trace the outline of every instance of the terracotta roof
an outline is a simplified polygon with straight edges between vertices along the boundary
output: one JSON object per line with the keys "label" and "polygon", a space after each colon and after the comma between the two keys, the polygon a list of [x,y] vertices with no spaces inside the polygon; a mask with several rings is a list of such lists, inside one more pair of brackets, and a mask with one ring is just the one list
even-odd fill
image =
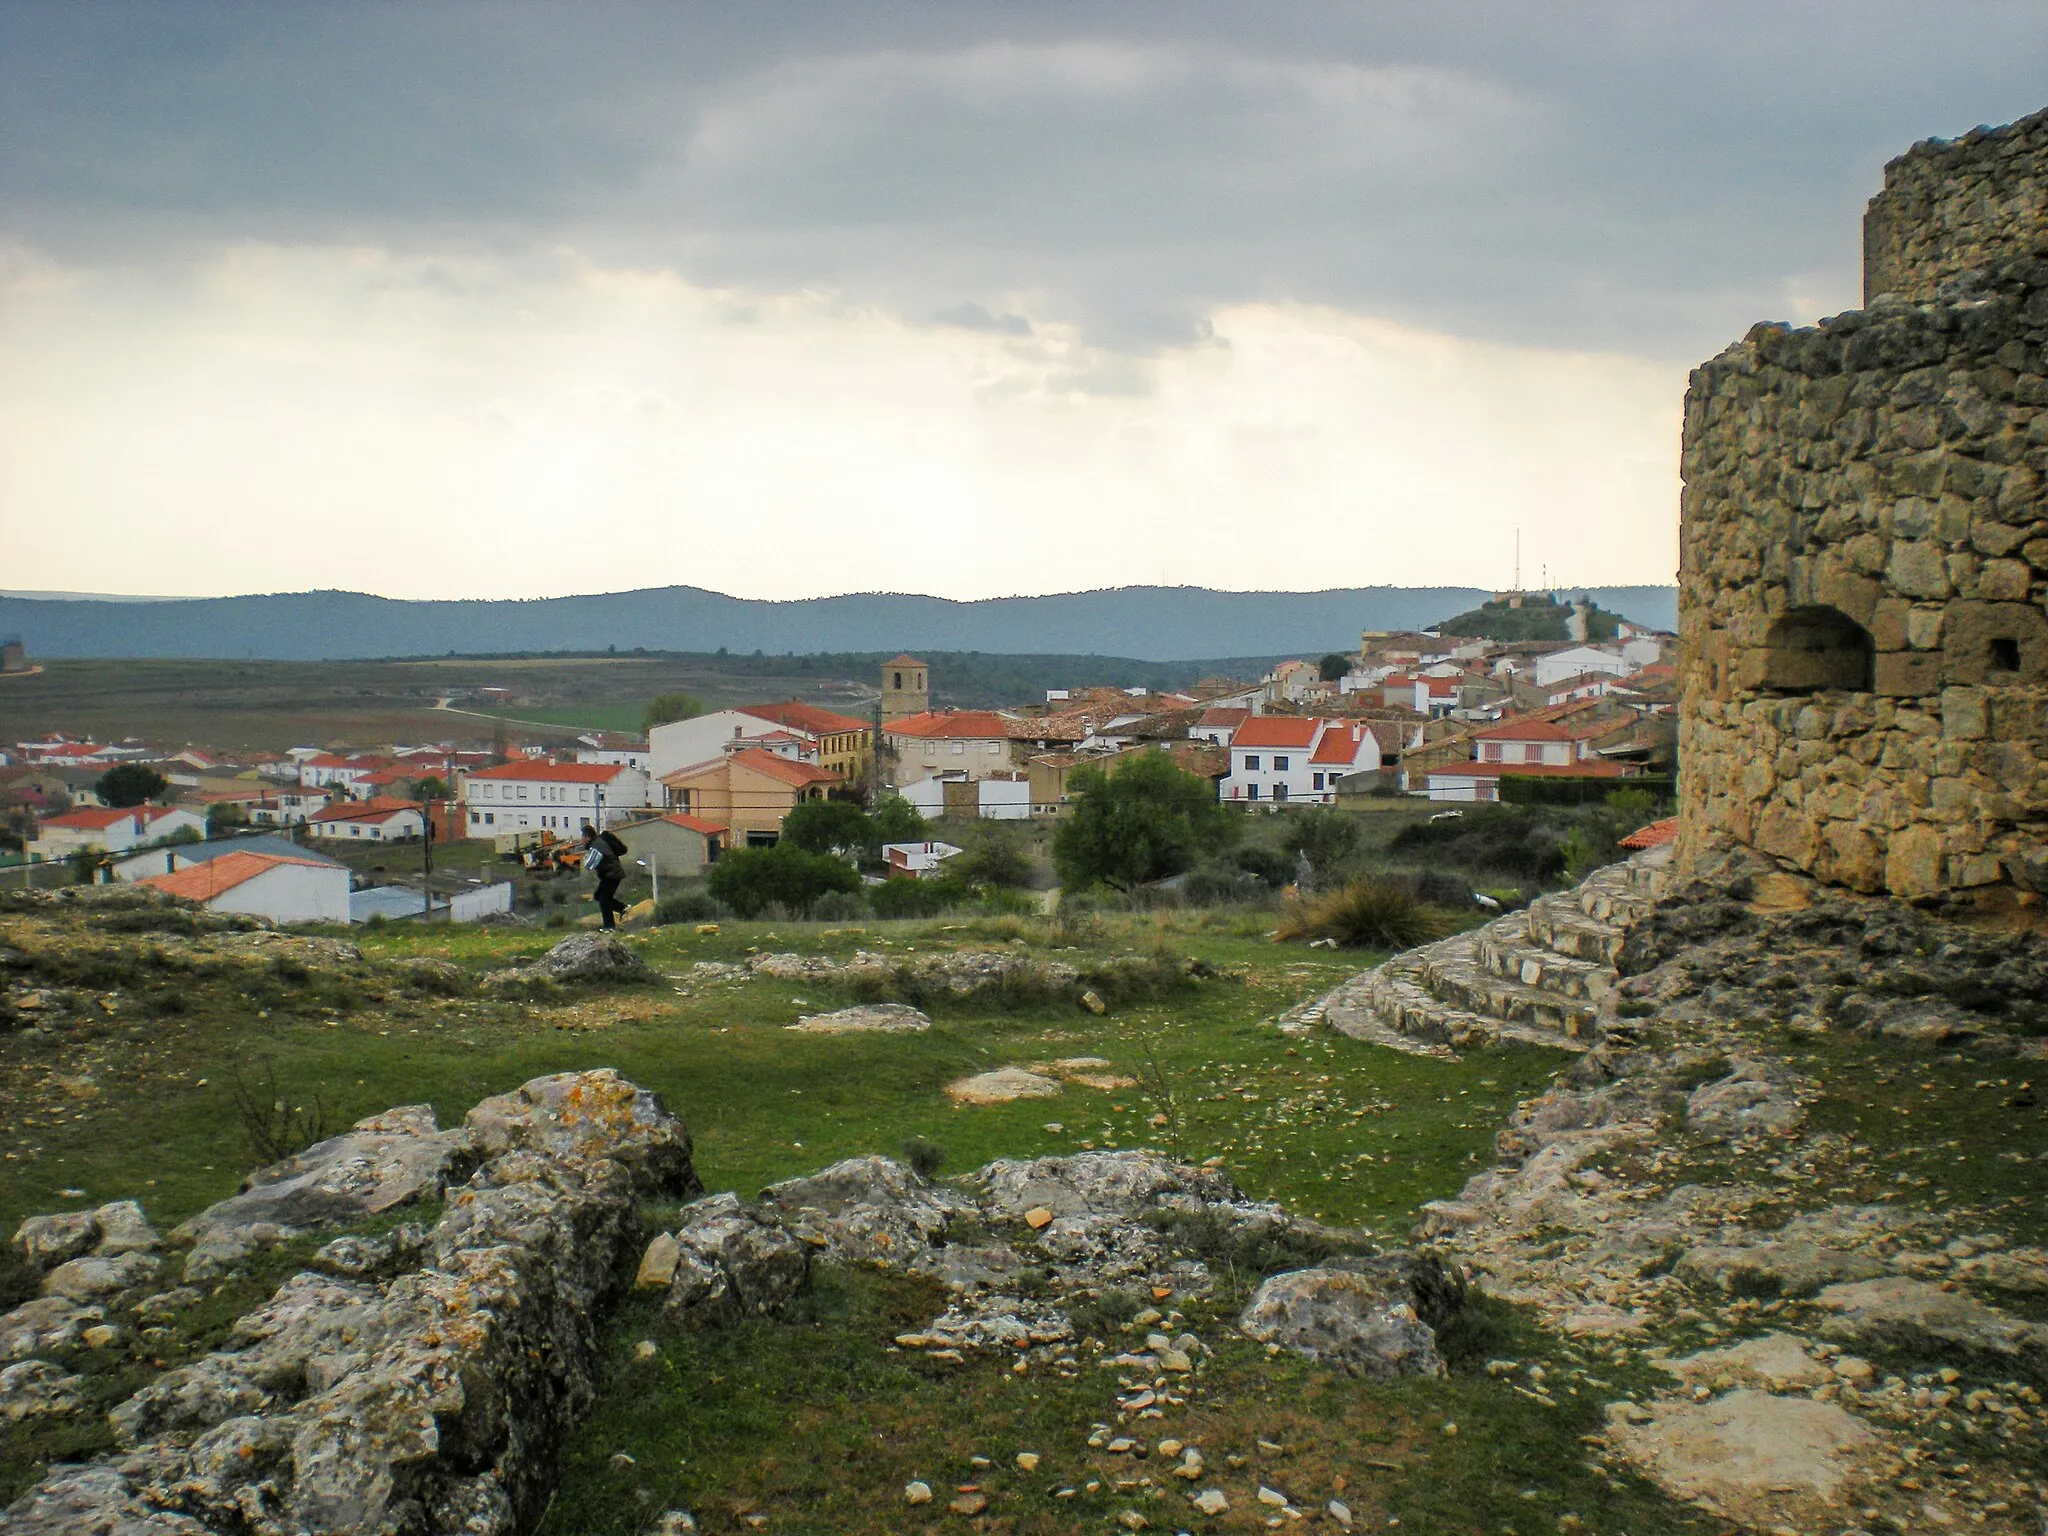
{"label": "terracotta roof", "polygon": [[626,765],[542,762],[528,760],[470,772],[467,777],[472,780],[566,783],[604,783],[630,770]]}
{"label": "terracotta roof", "polygon": [[905,654],[900,654],[890,660],[882,664],[886,667],[891,667],[899,665],[922,666],[928,665],[923,661]]}
{"label": "terracotta roof", "polygon": [[310,820],[316,823],[330,823],[358,820],[382,820],[407,811],[419,813],[422,807],[416,802],[380,797],[360,802],[344,802],[331,805],[313,815]]}
{"label": "terracotta roof", "polygon": [[668,813],[657,819],[706,836],[717,836],[726,834],[730,829],[684,813]]}
{"label": "terracotta roof", "polygon": [[765,720],[813,735],[834,734],[867,730],[869,723],[796,700],[781,703],[738,706],[737,712]]}
{"label": "terracotta roof", "polygon": [[1309,747],[1315,740],[1320,721],[1312,717],[1264,715],[1252,717],[1244,722],[1236,733],[1231,744],[1234,749],[1261,747],[1281,747],[1296,748]]}
{"label": "terracotta roof", "polygon": [[1249,709],[1237,708],[1210,708],[1204,710],[1196,723],[1200,727],[1237,727],[1253,716]]}
{"label": "terracotta roof", "polygon": [[1337,764],[1348,766],[1354,764],[1364,740],[1375,740],[1370,731],[1362,722],[1331,722],[1318,743],[1310,760],[1311,764]]}
{"label": "terracotta roof", "polygon": [[1012,725],[1011,719],[992,711],[944,711],[910,716],[885,725],[884,734],[926,739],[1008,739]]}
{"label": "terracotta roof", "polygon": [[105,830],[117,822],[134,818],[144,827],[174,812],[174,807],[140,806],[116,809],[94,808],[75,810],[47,820],[41,824],[45,827],[55,826],[83,830]]}
{"label": "terracotta roof", "polygon": [[204,902],[275,868],[288,865],[324,869],[338,868],[333,862],[290,858],[247,851],[237,851],[173,872],[147,877],[134,883],[178,897]]}
{"label": "terracotta roof", "polygon": [[1665,845],[1675,840],[1678,830],[1678,821],[1676,817],[1658,820],[1645,826],[1619,840],[1619,847],[1634,850],[1647,849]]}

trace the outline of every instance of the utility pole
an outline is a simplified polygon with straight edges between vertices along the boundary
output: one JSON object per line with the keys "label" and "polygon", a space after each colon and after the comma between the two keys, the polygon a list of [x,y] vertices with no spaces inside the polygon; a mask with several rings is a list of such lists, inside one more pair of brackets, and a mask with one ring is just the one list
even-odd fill
{"label": "utility pole", "polygon": [[434,830],[430,802],[423,797],[420,806],[423,821],[422,840],[423,868],[423,921],[431,922],[433,894],[432,847]]}

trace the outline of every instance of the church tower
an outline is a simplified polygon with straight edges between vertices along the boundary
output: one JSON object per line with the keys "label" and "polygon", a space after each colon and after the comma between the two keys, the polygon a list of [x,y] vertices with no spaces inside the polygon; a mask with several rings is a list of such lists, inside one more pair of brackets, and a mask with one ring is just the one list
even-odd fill
{"label": "church tower", "polygon": [[911,716],[928,712],[930,705],[927,663],[907,655],[899,655],[883,665],[881,681],[881,717],[884,725]]}

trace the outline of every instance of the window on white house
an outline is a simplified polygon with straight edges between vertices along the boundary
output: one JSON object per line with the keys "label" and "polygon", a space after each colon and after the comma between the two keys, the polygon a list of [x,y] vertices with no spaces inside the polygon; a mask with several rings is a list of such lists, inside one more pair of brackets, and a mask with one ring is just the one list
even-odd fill
{"label": "window on white house", "polygon": [[1246,786],[1246,799],[1255,801],[1260,798],[1258,785],[1255,783]]}
{"label": "window on white house", "polygon": [[1290,759],[1286,756],[1275,756],[1273,763],[1273,769],[1277,772],[1283,772],[1288,771],[1290,764]]}
{"label": "window on white house", "polygon": [[1246,755],[1243,762],[1243,770],[1247,772],[1255,772],[1260,770],[1260,757],[1256,755]]}

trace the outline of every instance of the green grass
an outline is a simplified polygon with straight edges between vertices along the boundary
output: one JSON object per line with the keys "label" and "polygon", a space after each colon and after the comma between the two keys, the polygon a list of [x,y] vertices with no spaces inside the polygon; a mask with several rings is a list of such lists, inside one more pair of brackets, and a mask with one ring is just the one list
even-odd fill
{"label": "green grass", "polygon": [[[948,1174],[1000,1157],[1147,1146],[1221,1164],[1253,1196],[1398,1240],[1423,1201],[1450,1195],[1488,1159],[1492,1134],[1511,1106],[1548,1082],[1559,1058],[1523,1048],[1443,1063],[1325,1035],[1288,1039],[1269,1020],[1371,959],[1271,944],[1261,915],[1189,912],[1099,919],[1068,934],[1037,920],[816,925],[725,924],[716,936],[664,928],[635,941],[663,979],[647,987],[532,1001],[427,995],[373,966],[354,976],[210,961],[182,971],[149,958],[178,947],[151,933],[109,935],[49,957],[91,1024],[66,1026],[59,1042],[0,1035],[0,1220],[133,1195],[165,1226],[232,1192],[252,1158],[225,1088],[234,1073],[274,1073],[280,1094],[337,1125],[398,1103],[429,1101],[448,1124],[479,1099],[542,1073],[608,1065],[658,1092],[690,1125],[705,1186],[753,1195],[761,1186],[864,1152],[897,1156],[913,1136],[942,1147]],[[1588,1470],[1576,1438],[1594,1426],[1597,1394],[1550,1411],[1467,1364],[1447,1381],[1374,1387],[1272,1359],[1226,1332],[1237,1296],[1190,1320],[1223,1354],[1180,1437],[1202,1443],[1235,1507],[1223,1522],[1200,1522],[1178,1485],[1157,1504],[1134,1505],[1080,1442],[1112,1409],[1109,1372],[1021,1378],[994,1364],[946,1370],[888,1351],[887,1337],[939,1310],[934,1297],[905,1282],[829,1274],[797,1322],[695,1336],[676,1333],[645,1302],[631,1302],[611,1330],[612,1375],[594,1414],[566,1448],[567,1475],[544,1529],[554,1534],[640,1531],[667,1501],[688,1501],[712,1531],[737,1530],[756,1508],[787,1529],[920,1530],[956,1516],[904,1524],[899,1487],[912,1474],[943,1487],[979,1452],[997,1459],[990,1530],[1092,1529],[1123,1507],[1141,1507],[1160,1529],[1250,1529],[1250,1472],[1222,1465],[1262,1437],[1300,1448],[1266,1473],[1301,1498],[1335,1496],[1415,1530],[1554,1530],[1559,1512],[1578,1512],[1589,1530],[1691,1531],[1681,1512]],[[934,1006],[934,1028],[922,1035],[820,1037],[787,1034],[781,1026],[840,1001],[815,983],[690,981],[690,965],[765,950],[899,955],[1016,943],[1076,965],[1169,943],[1217,973],[1100,1017],[1048,1000]],[[1133,1086],[990,1107],[954,1108],[942,1090],[956,1076],[1077,1054],[1105,1057]],[[435,955],[477,969],[544,952],[558,933],[389,926],[350,935],[376,961]],[[92,1450],[14,1435],[0,1454],[0,1485],[22,1488],[50,1454]],[[109,1401],[129,1386],[130,1363],[81,1361]],[[0,918],[0,949],[42,945],[18,918]],[[1053,1501],[1044,1484],[1086,1479],[1092,1464],[1102,1488]],[[1020,1448],[1048,1458],[1028,1486],[1010,1462]],[[1511,1346],[1568,1364],[1555,1345],[1517,1334]],[[661,1346],[651,1363],[632,1358],[641,1337]]]}

